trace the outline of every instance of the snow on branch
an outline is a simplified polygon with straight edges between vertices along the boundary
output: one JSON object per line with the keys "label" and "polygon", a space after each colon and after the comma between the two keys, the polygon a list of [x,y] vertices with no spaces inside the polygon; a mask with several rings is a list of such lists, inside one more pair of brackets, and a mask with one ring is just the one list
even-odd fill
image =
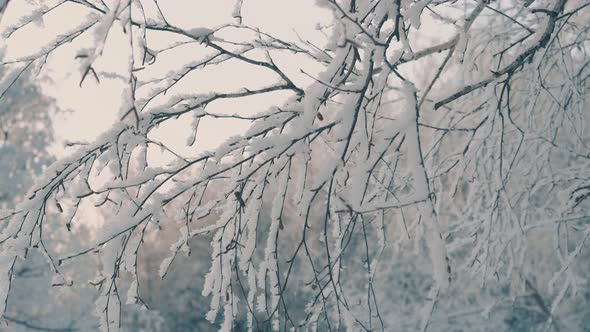
{"label": "snow on branch", "polygon": [[[46,256],[51,271],[61,277],[62,267],[96,253],[102,263],[92,283],[98,290],[95,306],[102,330],[119,330],[123,306],[144,303],[137,259],[163,227],[179,230],[156,270],[159,278],[168,278],[183,255],[189,258],[195,241],[211,241],[202,294],[211,298],[205,319],[227,332],[246,325],[249,330],[297,330],[304,327],[320,330],[393,330],[396,323],[387,319],[391,300],[377,288],[384,287],[385,253],[404,246],[429,262],[430,278],[414,308],[419,313],[410,329],[428,330],[439,310],[453,306],[449,298],[462,287],[454,280],[478,280],[481,287],[524,272],[524,254],[551,226],[567,228],[576,235],[567,238],[557,235],[555,252],[560,263],[549,284],[554,301],[545,314],[555,316],[577,277],[572,268],[587,242],[588,228],[570,227],[567,217],[588,207],[588,113],[588,29],[581,28],[590,7],[578,1],[550,0],[529,4],[506,1],[316,1],[332,14],[330,28],[317,27],[329,39],[320,47],[307,40],[292,41],[246,24],[249,1],[236,0],[228,15],[236,21],[214,27],[180,27],[160,4],[141,1],[124,0],[115,2],[63,1],[53,7],[42,5],[2,28],[7,40],[15,39],[35,21],[53,14],[68,2],[81,12],[74,27],[57,33],[34,52],[1,61],[5,64],[18,65],[8,77],[18,77],[23,64],[40,63],[69,43],[75,46],[80,87],[92,76],[98,85],[115,76],[125,83],[116,125],[49,168],[14,211],[0,214],[0,309],[6,311],[16,262],[27,258],[30,250],[38,250]],[[209,120],[248,121],[248,130],[228,139],[211,151],[181,152],[156,135],[159,127],[181,123],[190,127],[187,146],[199,146],[201,130]],[[252,87],[244,80],[243,87],[211,92],[186,87],[192,76],[233,62],[273,77],[268,84]],[[83,247],[56,255],[45,247],[47,223],[61,223],[70,233],[81,211],[104,216],[104,221]],[[284,101],[247,115],[239,110],[220,112],[209,109],[223,100],[238,104],[247,98],[265,97],[278,91],[289,95]],[[99,70],[103,56],[121,35],[127,44],[116,52],[127,66],[115,74]],[[435,24],[447,25],[454,32],[431,39],[447,41],[433,43],[419,37]],[[322,68],[312,74],[279,59],[287,54]],[[92,35],[91,48],[76,44],[78,37]],[[170,40],[166,47],[152,41],[158,33]],[[169,157],[165,164],[153,160],[155,150]],[[57,218],[49,203],[61,210]],[[166,64],[167,57],[179,60]]]}

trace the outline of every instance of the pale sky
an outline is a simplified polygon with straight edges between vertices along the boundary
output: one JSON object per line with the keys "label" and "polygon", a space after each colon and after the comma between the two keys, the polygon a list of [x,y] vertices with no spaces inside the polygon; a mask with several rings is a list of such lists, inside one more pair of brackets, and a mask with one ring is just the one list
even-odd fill
{"label": "pale sky", "polygon": [[[105,49],[94,65],[100,78],[100,84],[90,74],[80,87],[79,61],[75,58],[81,48],[91,48],[94,41],[91,33],[84,34],[71,43],[62,46],[48,57],[43,69],[37,77],[43,92],[55,100],[56,106],[61,112],[52,120],[57,139],[50,151],[59,157],[68,154],[68,148],[64,148],[64,143],[91,141],[115,122],[120,120],[121,96],[128,82],[109,73],[125,72],[127,64],[128,40],[121,30],[113,29],[109,33]],[[284,40],[297,41],[299,37],[309,40],[320,46],[326,41],[326,37],[317,30],[317,26],[330,24],[331,14],[328,10],[316,6],[313,0],[244,0],[242,9],[243,23],[260,29]],[[182,81],[177,88],[195,92],[226,91],[248,87],[263,86],[277,81],[275,74],[234,62],[208,67]],[[167,123],[157,130],[157,138],[184,154],[213,148],[229,137],[238,134],[247,128],[247,122],[229,119],[218,120],[208,119],[201,122],[196,147],[187,147],[186,142],[190,132],[190,119]],[[11,59],[34,53],[55,35],[76,25],[81,14],[85,15],[80,6],[72,4],[46,14],[43,22],[37,22],[14,34],[8,41],[6,58]],[[236,21],[232,16],[234,1],[222,0],[218,1],[170,0],[160,2],[161,8],[169,21],[182,28],[200,27],[211,28]],[[235,100],[226,100],[210,104],[206,109],[211,112],[248,114],[266,110],[270,105],[280,105],[290,94],[283,91]],[[312,82],[310,78],[300,73],[300,68],[313,75],[317,75],[322,69],[320,65],[303,57],[286,54],[283,58],[275,59],[293,78],[298,85],[304,87]],[[155,66],[149,69],[153,77],[163,76],[166,72],[192,59],[193,53],[170,52],[171,56],[159,56]],[[13,1],[3,19],[2,26],[13,24],[20,11],[26,13],[29,9],[24,1]],[[149,42],[152,47],[164,47],[170,43],[169,35],[150,36]],[[425,20],[422,27],[435,32],[439,36],[436,41],[441,41],[441,31],[433,22]],[[148,13],[156,8],[149,1],[144,1],[145,9]],[[423,76],[426,69],[417,67],[416,76]],[[44,1],[47,6],[56,1]],[[435,42],[430,37],[424,41]]]}
{"label": "pale sky", "polygon": [[[107,73],[124,72],[127,64],[128,38],[119,30],[111,29],[104,51],[95,64],[101,82],[97,83],[90,75],[79,87],[80,77],[76,52],[93,42],[90,32],[80,36],[72,44],[62,46],[51,54],[37,78],[44,93],[55,100],[56,106],[61,112],[52,120],[57,139],[50,151],[59,157],[67,155],[68,151],[63,145],[67,142],[78,142],[91,141],[115,122],[120,120],[117,114],[127,82],[115,77],[108,77]],[[258,0],[244,2],[242,9],[243,22],[286,40],[297,41],[297,35],[322,45],[324,36],[316,31],[316,25],[330,21],[330,13],[314,5],[312,0]],[[221,91],[259,86],[276,82],[276,76],[251,66],[232,62],[216,66],[208,67],[182,81],[178,88],[200,92]],[[70,5],[45,15],[44,21],[29,26],[19,34],[15,33],[6,45],[6,60],[32,54],[55,35],[75,25],[82,12],[78,5]],[[236,22],[232,17],[233,1],[202,1],[177,0],[159,2],[168,21],[182,28],[200,27],[213,28],[223,24]],[[227,138],[238,134],[247,128],[247,123],[239,120],[225,119],[201,121],[196,149],[201,150],[213,148]],[[269,106],[279,104],[288,97],[288,93],[277,92],[238,100],[229,100],[213,103],[206,107],[208,111],[231,114],[236,113],[244,114],[265,111]],[[191,132],[186,123],[182,124],[166,124],[157,130],[160,139],[183,152],[187,152],[186,141]],[[318,65],[299,56],[294,57],[287,55],[287,59],[276,59],[280,63],[291,62],[295,68],[286,71],[294,73],[297,83],[303,85],[311,83],[309,78],[299,73],[299,68],[305,68],[306,72],[314,74],[321,70]],[[172,56],[159,58],[153,71],[156,78],[160,67],[164,72],[178,67],[183,61],[195,60],[185,55],[181,58]],[[12,1],[1,25],[11,25],[20,13],[31,9],[22,1]],[[168,35],[158,40],[159,36],[150,37],[150,44],[160,48],[171,42]],[[148,12],[151,1],[146,1],[145,5]],[[54,1],[46,1],[48,7]]]}

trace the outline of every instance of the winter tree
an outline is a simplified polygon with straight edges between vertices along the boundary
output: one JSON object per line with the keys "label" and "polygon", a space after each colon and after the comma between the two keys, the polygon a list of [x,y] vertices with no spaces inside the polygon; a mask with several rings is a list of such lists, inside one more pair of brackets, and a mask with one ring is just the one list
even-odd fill
{"label": "winter tree", "polygon": [[[91,86],[118,91],[105,112],[117,120],[90,142],[72,142],[67,155],[47,169],[17,205],[0,213],[0,294],[3,313],[11,307],[10,294],[16,284],[15,267],[34,253],[43,256],[58,286],[73,287],[71,271],[96,261],[86,282],[97,288],[93,298],[98,327],[107,331],[129,328],[127,313],[153,308],[154,277],[194,281],[188,289],[206,296],[195,307],[204,313],[184,329],[247,330],[430,330],[581,330],[589,321],[587,280],[590,194],[590,132],[586,130],[590,68],[590,3],[582,0],[334,0],[266,2],[248,0],[203,4],[149,0],[88,1],[84,0],[12,1],[0,5],[3,77],[0,91],[6,91],[24,73],[31,72],[47,80],[76,79],[76,90]],[[212,129],[239,123],[243,127],[220,144],[211,144]],[[149,330],[168,329],[161,316],[146,314],[140,319]],[[264,23],[272,19],[298,25],[274,30]],[[46,228],[60,227],[60,236],[47,237]],[[182,144],[168,136],[172,132],[186,134]],[[65,73],[54,71],[59,61]]]}
{"label": "winter tree", "polygon": [[[4,90],[0,115],[0,128],[2,135],[0,146],[0,207],[13,209],[15,204],[23,200],[23,196],[32,184],[35,178],[43,173],[43,169],[56,160],[50,152],[53,139],[51,119],[56,117],[53,101],[43,96],[34,83],[31,72],[25,72],[18,76],[18,80],[10,80],[10,86]],[[9,299],[10,305],[3,314],[6,325],[1,329],[11,331],[49,330],[62,331],[72,331],[74,326],[81,326],[81,320],[89,321],[91,326],[97,324],[88,320],[92,307],[92,301],[80,301],[84,297],[92,298],[92,287],[60,287],[60,281],[54,279],[54,275],[47,267],[47,260],[38,252],[32,252],[25,260],[18,262],[13,269],[14,283]],[[52,241],[62,230],[59,224],[53,223],[44,228],[44,235],[53,251],[59,249],[61,241]],[[92,271],[84,270],[77,266],[74,275],[87,280]],[[63,271],[72,276],[72,271]],[[75,240],[71,243],[80,242]]]}

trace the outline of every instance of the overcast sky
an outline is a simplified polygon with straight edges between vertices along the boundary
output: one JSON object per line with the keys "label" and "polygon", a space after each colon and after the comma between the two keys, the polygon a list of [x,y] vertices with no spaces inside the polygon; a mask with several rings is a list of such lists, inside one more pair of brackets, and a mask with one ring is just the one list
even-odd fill
{"label": "overcast sky", "polygon": [[[75,57],[82,47],[92,47],[93,37],[90,32],[79,37],[72,43],[62,46],[51,54],[37,78],[44,93],[54,99],[59,113],[53,120],[57,140],[50,150],[58,156],[67,155],[64,143],[90,141],[110,127],[113,122],[120,120],[121,96],[127,85],[126,81],[111,74],[124,72],[127,66],[128,40],[121,30],[114,28],[109,33],[104,52],[94,65],[100,78],[100,83],[93,79],[86,79],[80,88],[79,62]],[[300,37],[321,46],[327,37],[317,30],[318,25],[330,25],[331,13],[315,5],[314,0],[257,0],[244,2],[242,9],[243,23],[260,29],[282,39],[296,41]],[[12,59],[35,52],[57,34],[75,26],[86,12],[80,5],[64,5],[44,16],[43,22],[37,22],[22,29],[9,39],[6,49],[6,59]],[[198,74],[185,78],[178,87],[194,91],[225,91],[273,83],[277,80],[270,71],[266,73],[257,68],[233,62],[201,70]],[[168,21],[179,27],[187,29],[197,27],[212,28],[236,21],[232,16],[234,1],[222,0],[218,1],[168,0],[159,2]],[[195,152],[213,148],[228,137],[238,134],[248,126],[246,121],[224,119],[203,121],[199,128],[199,135],[196,147],[187,147],[185,143],[190,132],[190,121],[182,121],[165,125],[157,131],[159,137],[180,152]],[[210,104],[206,109],[213,112],[245,114],[262,111],[272,105],[278,105],[290,95],[284,91],[236,100],[226,100]],[[315,76],[322,70],[321,66],[300,56],[287,55],[282,59],[276,59],[301,87],[313,82],[310,78],[300,73],[300,68]],[[151,73],[156,77],[191,60],[192,53],[182,55],[160,56]],[[14,24],[16,18],[31,8],[24,1],[12,1],[2,21],[2,26]],[[169,35],[160,34],[148,37],[152,47],[164,47],[171,42]],[[145,11],[152,14],[155,9],[151,1],[144,1]],[[422,28],[434,27],[433,22],[425,21]],[[444,35],[437,26],[438,41],[442,40]],[[421,76],[427,69],[417,68],[416,75]],[[49,6],[57,1],[43,1],[44,5]],[[426,43],[435,41],[428,37],[423,39]]]}
{"label": "overcast sky", "polygon": [[[80,88],[80,77],[76,55],[80,48],[93,42],[90,32],[79,37],[72,43],[62,46],[49,56],[43,69],[36,78],[44,93],[54,99],[59,113],[53,120],[57,141],[50,150],[58,156],[67,154],[64,143],[91,140],[110,127],[113,122],[121,120],[117,114],[127,82],[114,76],[109,77],[109,73],[124,72],[127,64],[128,40],[119,28],[111,30],[102,56],[98,59],[95,66],[101,81],[86,79]],[[257,27],[280,38],[296,41],[299,36],[321,44],[324,36],[316,31],[317,24],[329,22],[331,13],[314,5],[312,0],[257,0],[245,1],[242,9],[243,23]],[[65,5],[44,16],[44,20],[28,27],[8,40],[5,51],[7,60],[34,53],[53,36],[75,25],[86,12],[79,5]],[[186,29],[197,27],[213,28],[236,20],[232,17],[233,1],[222,0],[213,2],[178,0],[159,2],[168,22]],[[234,62],[209,68],[184,80],[182,87],[201,92],[217,91],[275,82],[275,78],[269,73]],[[213,148],[229,136],[237,135],[248,126],[243,120],[204,121],[199,129],[198,150]],[[211,104],[206,110],[226,113],[250,113],[262,111],[288,97],[288,93],[273,93],[266,95],[246,98],[239,101],[225,101]],[[191,134],[188,126],[165,125],[158,131],[162,139],[178,149],[186,149],[186,136]],[[17,17],[31,8],[24,1],[12,1],[2,21],[2,26],[14,24]],[[300,74],[298,70],[301,66],[308,72],[317,72],[321,68],[309,61],[305,64],[302,56],[297,59],[291,59],[295,75],[299,76],[300,84],[309,84],[310,79]],[[182,61],[193,60],[185,57],[159,57],[157,67],[166,71],[182,65]],[[150,44],[163,47],[170,42],[169,35],[150,36]],[[149,1],[144,1],[146,11],[154,10]],[[56,1],[45,1],[47,7]]]}

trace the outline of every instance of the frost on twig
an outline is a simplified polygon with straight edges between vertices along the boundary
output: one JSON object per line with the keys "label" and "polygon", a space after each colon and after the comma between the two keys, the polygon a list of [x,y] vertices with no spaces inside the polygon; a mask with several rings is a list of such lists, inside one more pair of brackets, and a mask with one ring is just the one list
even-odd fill
{"label": "frost on twig", "polygon": [[[577,1],[551,0],[535,3],[428,1],[317,1],[331,16],[330,24],[319,25],[317,33],[327,36],[322,46],[300,36],[294,42],[246,24],[248,1],[237,0],[230,15],[239,21],[211,28],[177,26],[160,1],[150,13],[142,0],[99,5],[84,1],[74,4],[88,13],[81,20],[78,31],[56,38],[37,53],[11,60],[11,77],[86,32],[94,36],[92,48],[79,48],[75,59],[82,71],[80,86],[91,75],[101,84],[114,77],[124,82],[117,124],[48,169],[15,210],[0,215],[0,299],[8,299],[15,263],[26,258],[29,250],[42,250],[56,276],[65,264],[95,254],[101,259],[95,307],[103,331],[120,328],[125,305],[145,305],[142,284],[142,253],[165,247],[152,273],[162,279],[173,278],[187,261],[198,265],[203,281],[202,294],[211,300],[202,317],[226,332],[244,327],[250,330],[410,330],[428,330],[450,311],[472,307],[479,314],[488,314],[510,296],[516,299],[519,281],[528,280],[536,242],[554,235],[555,245],[543,259],[552,304],[545,314],[553,320],[580,281],[575,267],[587,245],[588,231],[584,225],[588,183],[587,112],[588,66],[585,21],[590,7]],[[104,216],[104,222],[83,247],[57,256],[45,248],[43,231],[50,222],[62,221],[69,232],[76,228],[80,210]],[[235,63],[273,78],[254,87],[236,72],[230,78],[245,83],[204,91],[189,84],[195,75]],[[199,150],[208,121],[229,120],[248,123],[248,129],[231,137],[210,151]],[[104,74],[97,68],[112,39],[126,36],[125,71]],[[159,128],[177,125],[186,129],[186,147],[179,148],[157,135]],[[248,114],[241,107],[247,98],[265,98],[274,93],[287,95],[282,101]],[[387,286],[400,278],[393,262],[404,261],[416,284],[399,288]],[[445,25],[451,33],[439,43],[419,38],[434,24]],[[472,290],[508,286],[506,298],[469,295]],[[47,14],[46,7],[22,18],[22,24]],[[320,68],[315,72],[294,67],[308,61]],[[158,33],[171,40],[163,46],[150,40]],[[59,217],[49,218],[48,202],[60,210]],[[209,258],[206,265],[194,258],[197,252]],[[224,101],[230,110],[218,111],[213,108]],[[165,163],[157,163],[157,154],[167,157]],[[68,283],[56,277],[55,285]],[[546,262],[559,261],[558,268]]]}

